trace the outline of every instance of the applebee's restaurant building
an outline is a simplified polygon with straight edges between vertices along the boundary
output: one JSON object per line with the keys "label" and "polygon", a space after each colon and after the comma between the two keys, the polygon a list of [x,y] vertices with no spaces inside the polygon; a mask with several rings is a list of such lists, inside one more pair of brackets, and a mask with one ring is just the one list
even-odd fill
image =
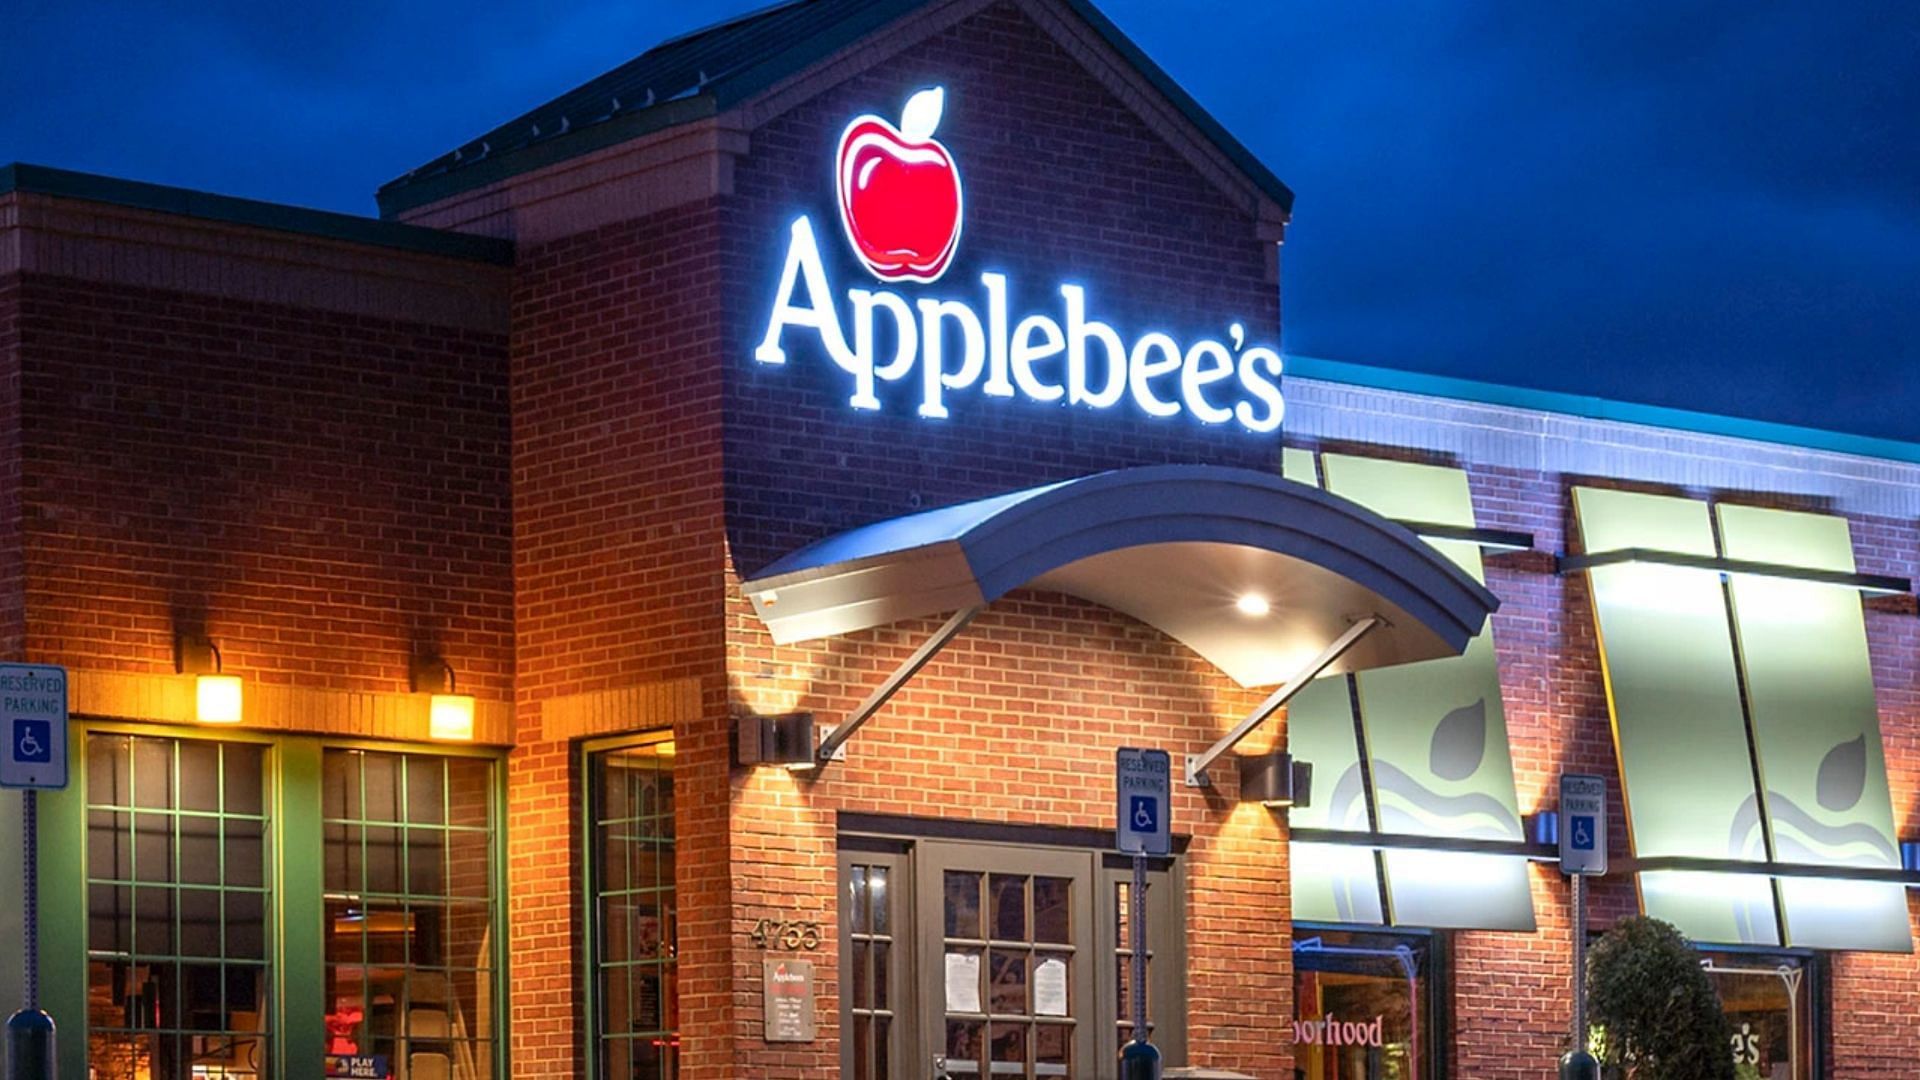
{"label": "applebee's restaurant building", "polygon": [[[1293,194],[1085,0],[806,0],[674,39],[386,185],[377,222],[22,165],[0,177],[0,658],[67,669],[71,785],[40,797],[42,999],[59,1025],[62,1075],[95,1078],[1113,1078],[1127,1018],[1128,864],[1115,854],[1115,750],[1158,747],[1173,755],[1172,850],[1149,871],[1149,1016],[1171,1072],[1323,1080],[1545,1077],[1567,1044],[1573,930],[1552,825],[1606,829],[1612,871],[1591,888],[1594,929],[1641,911],[1676,923],[1695,943],[1734,1026],[1728,1053],[1767,1080],[1905,1075],[1920,1032],[1910,841],[1920,835],[1920,447],[1279,355],[1279,259]],[[1607,821],[1557,819],[1561,773],[1602,778]],[[18,908],[0,907],[0,983],[19,977]],[[17,866],[19,828],[0,824],[0,866]]]}

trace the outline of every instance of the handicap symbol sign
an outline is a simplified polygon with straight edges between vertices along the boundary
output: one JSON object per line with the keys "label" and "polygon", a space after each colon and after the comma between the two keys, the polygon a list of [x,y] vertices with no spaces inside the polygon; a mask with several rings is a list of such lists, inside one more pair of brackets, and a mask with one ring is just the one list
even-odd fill
{"label": "handicap symbol sign", "polygon": [[1590,851],[1594,849],[1595,819],[1590,815],[1573,815],[1571,819],[1571,845],[1575,850]]}
{"label": "handicap symbol sign", "polygon": [[14,756],[17,761],[25,763],[50,763],[52,752],[51,722],[43,720],[16,719],[14,723]]}
{"label": "handicap symbol sign", "polygon": [[1133,832],[1152,833],[1158,830],[1157,800],[1149,796],[1132,796],[1130,816]]}

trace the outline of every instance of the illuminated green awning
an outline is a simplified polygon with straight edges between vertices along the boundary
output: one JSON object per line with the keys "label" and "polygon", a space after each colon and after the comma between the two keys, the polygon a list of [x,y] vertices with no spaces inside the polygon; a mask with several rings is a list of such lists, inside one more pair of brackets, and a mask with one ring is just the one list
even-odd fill
{"label": "illuminated green awning", "polygon": [[[1744,573],[1732,573],[1647,560],[1591,567],[1589,576],[1634,857],[1662,861],[1663,868],[1638,874],[1643,909],[1700,941],[1906,952],[1912,950],[1904,888],[1896,883],[1847,879],[1846,868],[1899,869],[1860,596],[1847,586]],[[1696,499],[1576,487],[1572,496],[1586,554],[1631,550],[1849,573],[1854,569],[1848,524],[1841,517],[1722,505],[1715,516]],[[1769,874],[1768,864],[1836,867],[1833,878]],[[1685,861],[1755,864],[1753,873],[1687,869]]]}
{"label": "illuminated green awning", "polygon": [[[1289,747],[1295,758],[1315,765],[1314,805],[1292,811],[1293,827],[1352,832],[1356,843],[1295,844],[1292,862],[1295,919],[1301,920],[1529,931],[1535,929],[1526,861],[1517,855],[1396,846],[1379,842],[1368,834],[1521,844],[1523,839],[1491,625],[1470,641],[1463,655],[1359,674],[1351,686],[1345,678],[1322,679],[1298,696],[1289,708]],[[1321,459],[1327,489],[1395,520],[1472,530],[1475,521],[1466,475],[1459,469],[1326,453]],[[1467,540],[1428,540],[1477,581],[1485,581],[1479,547]],[[1290,479],[1313,483],[1312,459],[1291,450],[1283,463]],[[1368,769],[1359,768],[1363,745]]]}

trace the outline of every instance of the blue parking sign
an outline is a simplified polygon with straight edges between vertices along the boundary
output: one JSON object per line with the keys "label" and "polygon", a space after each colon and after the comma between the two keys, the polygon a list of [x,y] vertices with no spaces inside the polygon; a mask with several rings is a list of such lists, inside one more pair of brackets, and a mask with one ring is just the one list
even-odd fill
{"label": "blue parking sign", "polygon": [[1136,796],[1131,796],[1131,809],[1130,814],[1132,831],[1143,833],[1156,832],[1158,819],[1157,800],[1150,796]]}
{"label": "blue parking sign", "polygon": [[15,719],[13,735],[16,760],[28,763],[50,763],[52,754],[51,722],[43,720]]}
{"label": "blue parking sign", "polygon": [[1171,852],[1170,820],[1171,778],[1171,757],[1166,750],[1121,747],[1116,753],[1116,838],[1118,851],[1130,854],[1166,855]]}
{"label": "blue parking sign", "polygon": [[0,760],[0,788],[44,789],[53,790],[68,786],[67,744],[68,694],[67,674],[63,668],[51,665],[0,665]]}
{"label": "blue parking sign", "polygon": [[1571,835],[1570,842],[1574,850],[1587,851],[1594,851],[1596,830],[1594,817],[1590,815],[1573,815],[1570,820]]}

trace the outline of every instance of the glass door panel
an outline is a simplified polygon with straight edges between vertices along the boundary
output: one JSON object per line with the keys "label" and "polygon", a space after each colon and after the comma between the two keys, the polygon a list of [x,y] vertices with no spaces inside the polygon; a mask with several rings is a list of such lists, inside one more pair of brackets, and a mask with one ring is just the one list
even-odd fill
{"label": "glass door panel", "polygon": [[932,1034],[933,1054],[944,1058],[947,1075],[956,1078],[1097,1077],[1101,1022],[1095,1004],[1100,954],[1095,916],[1094,857],[1089,853],[930,842],[919,849],[916,871],[920,940],[923,1031]]}
{"label": "glass door panel", "polygon": [[905,1065],[911,1052],[910,931],[908,925],[908,855],[899,851],[843,850],[840,857],[841,966],[843,994],[842,1075],[857,1080],[902,1080],[919,1074]]}

